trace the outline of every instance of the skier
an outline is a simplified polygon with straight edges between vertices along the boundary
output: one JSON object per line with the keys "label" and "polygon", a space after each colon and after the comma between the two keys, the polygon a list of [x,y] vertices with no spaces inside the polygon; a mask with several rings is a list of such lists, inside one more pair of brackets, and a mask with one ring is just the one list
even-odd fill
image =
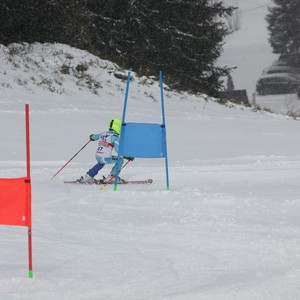
{"label": "skier", "polygon": [[[122,121],[119,119],[112,119],[109,125],[109,130],[98,134],[90,134],[90,140],[93,141],[99,140],[98,145],[96,152],[96,156],[97,164],[90,169],[86,174],[76,181],[82,183],[89,184],[96,183],[96,180],[94,178],[103,167],[107,164],[115,164],[111,170],[110,174],[106,179],[104,176],[103,182],[106,182],[116,175],[116,169],[118,161],[118,156],[112,155],[113,150],[118,154],[119,146],[119,137],[121,129]],[[124,161],[123,157],[119,157],[119,173],[121,169]],[[125,181],[118,176],[118,184]],[[125,159],[132,160],[135,158],[125,157]]]}

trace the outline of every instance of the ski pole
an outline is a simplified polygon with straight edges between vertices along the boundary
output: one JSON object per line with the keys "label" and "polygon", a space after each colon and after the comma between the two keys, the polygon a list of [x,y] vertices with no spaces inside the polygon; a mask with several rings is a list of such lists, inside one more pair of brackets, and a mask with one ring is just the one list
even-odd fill
{"label": "ski pole", "polygon": [[53,179],[62,169],[66,167],[66,165],[74,159],[74,157],[78,155],[80,151],[81,152],[91,141],[90,139],[77,153],[73,155],[73,157],[66,162],[52,177],[51,179]]}
{"label": "ski pole", "polygon": [[[100,189],[102,190],[103,189],[111,182],[112,182],[115,177],[116,176],[111,176],[111,178],[106,182],[102,185]],[[133,160],[128,160],[122,167],[120,171],[131,161]]]}

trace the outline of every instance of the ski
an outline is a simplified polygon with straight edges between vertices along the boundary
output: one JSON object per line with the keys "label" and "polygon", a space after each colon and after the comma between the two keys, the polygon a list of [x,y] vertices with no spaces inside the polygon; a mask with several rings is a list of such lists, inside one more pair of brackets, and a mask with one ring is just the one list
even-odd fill
{"label": "ski", "polygon": [[[122,183],[121,184],[152,184],[153,182],[153,180],[151,179],[148,179],[144,180],[132,180],[126,181],[126,180]],[[114,183],[113,181],[112,183]],[[121,183],[117,183],[119,184]]]}
{"label": "ski", "polygon": [[[151,184],[153,183],[153,179],[148,179],[144,180],[124,180],[123,182],[117,183],[120,184]],[[93,184],[100,185],[107,183],[105,182],[101,179],[99,180],[95,180],[95,182],[93,183],[82,183],[76,180],[68,181],[64,181],[65,184],[73,184],[90,185],[95,185]],[[112,181],[107,184],[114,184],[114,181]]]}

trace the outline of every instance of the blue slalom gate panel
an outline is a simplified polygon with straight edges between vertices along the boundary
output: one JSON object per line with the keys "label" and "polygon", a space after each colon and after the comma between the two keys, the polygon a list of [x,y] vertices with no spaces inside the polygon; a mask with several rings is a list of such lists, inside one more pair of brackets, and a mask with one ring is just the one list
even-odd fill
{"label": "blue slalom gate panel", "polygon": [[[128,73],[125,97],[122,120],[122,125],[118,155],[118,157],[123,156],[137,158],[164,158],[166,170],[166,189],[169,190],[169,181],[168,166],[167,149],[165,120],[164,107],[163,82],[162,77],[162,73],[160,70],[160,84],[161,98],[162,120],[162,124],[144,123],[126,123],[125,120],[131,75],[129,71]],[[120,169],[120,164],[118,161],[116,169],[116,174],[118,174]],[[117,175],[114,182],[114,190],[117,191]]]}
{"label": "blue slalom gate panel", "polygon": [[166,148],[166,137],[165,126],[160,124],[144,123],[125,123],[122,127],[121,138],[120,142],[119,155],[123,156],[139,158],[166,158],[167,153]]}

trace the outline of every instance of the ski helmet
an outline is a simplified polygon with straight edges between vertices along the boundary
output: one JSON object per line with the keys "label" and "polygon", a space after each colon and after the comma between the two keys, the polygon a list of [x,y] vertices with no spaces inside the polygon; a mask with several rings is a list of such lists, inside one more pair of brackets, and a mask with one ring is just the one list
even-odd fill
{"label": "ski helmet", "polygon": [[122,122],[120,119],[112,119],[109,125],[109,129],[112,130],[113,130],[118,134],[120,134],[121,130]]}

